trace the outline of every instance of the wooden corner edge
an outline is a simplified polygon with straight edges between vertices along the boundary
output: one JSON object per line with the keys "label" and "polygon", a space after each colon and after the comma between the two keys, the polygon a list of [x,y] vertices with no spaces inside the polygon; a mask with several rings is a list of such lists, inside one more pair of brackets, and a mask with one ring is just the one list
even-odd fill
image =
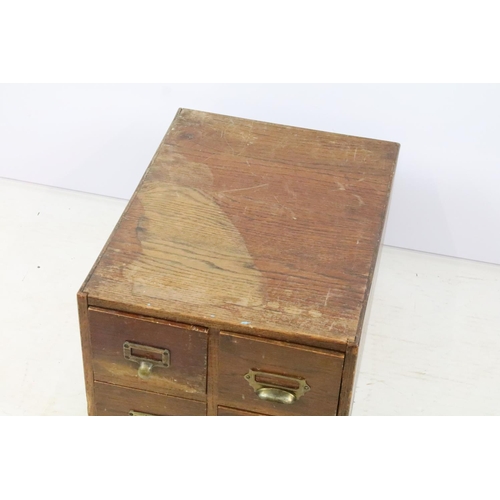
{"label": "wooden corner edge", "polygon": [[88,318],[88,306],[87,293],[80,290],[77,294],[78,312],[79,318],[81,342],[86,394],[88,415],[96,415],[95,407],[94,386],[94,377],[92,363],[92,353],[90,333],[90,328]]}
{"label": "wooden corner edge", "polygon": [[358,346],[356,342],[348,342],[346,350],[343,369],[342,373],[342,377],[337,414],[339,416],[349,416],[351,412],[355,386],[355,375],[358,356]]}

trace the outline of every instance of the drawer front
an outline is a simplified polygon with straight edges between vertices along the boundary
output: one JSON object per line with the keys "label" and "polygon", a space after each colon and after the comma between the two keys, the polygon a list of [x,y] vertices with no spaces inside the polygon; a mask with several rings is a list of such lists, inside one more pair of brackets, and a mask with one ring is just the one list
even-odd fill
{"label": "drawer front", "polygon": [[218,416],[263,416],[258,414],[249,412],[221,406],[218,406],[217,413]]}
{"label": "drawer front", "polygon": [[158,393],[185,395],[194,399],[204,399],[206,391],[207,351],[207,329],[94,308],[90,307],[88,313],[91,337],[94,380]]}
{"label": "drawer front", "polygon": [[225,332],[221,332],[219,347],[219,378],[218,382],[219,402],[222,406],[235,407],[266,415],[336,415],[343,367],[344,354],[260,339]]}
{"label": "drawer front", "polygon": [[181,398],[121,387],[103,383],[96,382],[94,386],[95,391],[96,415],[105,416],[147,415],[160,416],[206,416],[206,406],[203,402],[189,400]]}

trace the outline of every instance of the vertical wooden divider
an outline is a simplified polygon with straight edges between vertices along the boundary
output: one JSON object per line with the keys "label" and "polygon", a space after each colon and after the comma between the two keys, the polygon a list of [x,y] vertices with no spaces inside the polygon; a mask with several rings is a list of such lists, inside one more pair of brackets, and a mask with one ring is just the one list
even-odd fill
{"label": "vertical wooden divider", "polygon": [[214,328],[209,328],[208,351],[207,384],[207,416],[217,416],[217,402],[218,380],[218,358],[219,330]]}

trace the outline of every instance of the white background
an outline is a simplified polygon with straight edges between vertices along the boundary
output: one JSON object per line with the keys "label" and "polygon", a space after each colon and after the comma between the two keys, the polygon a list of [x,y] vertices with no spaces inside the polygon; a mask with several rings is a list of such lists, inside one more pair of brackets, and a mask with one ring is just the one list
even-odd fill
{"label": "white background", "polygon": [[401,148],[385,240],[389,245],[500,264],[500,140],[500,84],[81,84],[0,85],[0,176],[122,198],[130,197],[179,107],[183,107],[302,127],[400,142]]}
{"label": "white background", "polygon": [[[82,2],[7,0],[0,4],[0,79],[10,82],[103,82],[225,81],[450,82],[500,82],[498,8],[491,0],[459,3],[442,0],[359,2],[278,1],[230,2],[189,2],[93,0]],[[296,440],[297,420],[170,419],[167,447],[177,452],[166,453],[163,445],[148,448],[148,460],[134,460],[134,476],[163,477],[168,469],[168,492],[183,496],[187,485],[193,494],[206,495],[207,490],[216,490],[221,500],[235,495],[233,489],[221,479],[220,470],[228,471],[235,484],[246,484],[242,499],[254,498],[264,491],[294,500],[309,496],[324,497],[326,492],[353,496],[382,491],[386,499],[434,497],[493,496],[498,489],[492,452],[500,443],[496,419],[316,419],[313,426],[301,420],[305,438]],[[123,475],[138,454],[124,437],[139,431],[143,442],[156,443],[165,433],[164,419],[150,420],[146,426],[126,420],[32,419],[5,419],[2,445],[5,472],[1,491],[28,496],[50,489],[52,499],[67,499],[68,485],[77,484],[82,496],[96,496],[96,483],[104,495],[141,496],[144,482],[108,480]],[[435,183],[435,164],[445,178],[452,162],[434,161],[417,169],[406,159],[415,130],[404,129],[416,117],[406,116],[397,129],[405,133],[389,225],[404,230],[397,220],[406,216],[407,238],[429,227],[426,242],[437,240],[444,221],[455,215],[448,201],[446,215],[432,235],[433,217],[421,216],[424,202],[415,204],[427,190],[434,194],[434,207],[442,204],[442,186],[453,187],[452,181]],[[76,102],[69,102],[69,114],[63,115],[47,95],[26,105],[34,111],[43,104],[56,122],[66,115],[66,124],[59,127],[60,142],[48,142],[43,120],[35,136],[23,122],[21,105],[5,114],[6,89],[0,87],[0,175],[14,167],[21,176],[22,157],[14,164],[12,155],[26,155],[30,144],[45,146],[37,151],[36,172],[50,172],[58,158],[48,154],[52,148],[58,153],[77,128]],[[461,175],[454,178],[469,197],[473,192],[479,201],[467,200],[467,208],[479,227],[468,220],[461,232],[477,250],[498,256],[498,227],[497,173],[492,169],[497,153],[486,164],[480,146],[481,160],[465,170],[473,177],[472,189]],[[104,111],[114,101],[115,110],[133,106],[134,101],[115,88],[105,92],[104,98],[80,96],[89,126],[79,140],[80,148],[63,162],[68,178],[82,183],[86,176],[74,167],[91,145],[92,130],[103,134],[115,119]],[[320,100],[319,109],[313,109],[299,91],[292,102],[280,90],[263,106],[245,106],[252,111],[295,113],[304,127],[307,116],[325,116],[336,122],[331,127],[341,133],[339,120],[355,119],[353,115],[332,115],[331,103]],[[159,91],[147,90],[151,105],[138,104],[149,115],[140,123],[145,129],[156,114],[169,123],[176,106],[194,107],[203,91],[172,105],[171,117],[160,103]],[[261,475],[258,481],[248,482],[248,450],[257,450],[260,456],[273,455],[273,474]],[[414,129],[427,130],[442,119],[437,100],[412,97],[416,109],[429,116]],[[227,107],[232,115],[249,100],[230,97],[231,91],[220,91],[215,112]],[[95,143],[90,173],[107,145],[120,143],[119,132],[109,133],[99,148]],[[482,86],[465,92],[491,107],[490,118],[498,114],[497,97],[483,99]],[[276,481],[276,477],[289,477],[290,456],[301,460],[299,481]],[[55,287],[62,288],[51,274],[43,295],[31,295],[28,305],[35,300],[42,305]],[[470,322],[471,341],[486,351],[492,347]],[[436,152],[416,136],[413,149],[433,158]],[[56,213],[51,228],[58,236],[44,240],[59,243],[61,211]],[[420,179],[403,215],[405,185],[413,184]],[[445,358],[440,378],[432,386],[438,394],[441,380],[451,378]],[[483,358],[464,354],[463,364],[485,366]],[[35,332],[27,345],[44,342],[46,347],[58,346]],[[82,466],[93,464],[93,481],[82,481]],[[4,130],[16,121],[20,136],[12,145],[13,133]],[[99,172],[104,176],[116,165],[112,157]],[[29,288],[11,290],[11,299],[17,301]],[[460,339],[442,350],[466,350]],[[123,137],[154,141],[140,131]],[[134,166],[131,147],[122,167]],[[463,310],[447,324],[451,330],[463,316]],[[60,321],[68,312],[64,307],[52,314]],[[460,97],[450,104],[459,111],[464,101]],[[454,140],[451,151],[462,146],[461,135]],[[55,328],[51,335],[68,335],[68,331]],[[400,234],[389,226],[388,240]],[[415,315],[415,296],[409,296],[410,307]],[[7,329],[7,352],[14,335]],[[427,352],[434,360],[436,352],[431,345]],[[14,154],[12,149],[19,141],[23,147]],[[97,244],[96,233],[86,244]],[[85,261],[75,259],[85,273]],[[96,252],[88,251],[89,266]],[[65,480],[53,481],[54,471]],[[385,122],[390,115],[385,114],[376,118]],[[408,397],[408,387],[397,387]],[[48,204],[56,197],[46,194]],[[485,387],[469,382],[480,391]],[[13,375],[24,381],[18,370]],[[51,90],[52,97],[63,92]],[[485,120],[487,130],[495,129]],[[302,101],[299,111],[292,108]]]}

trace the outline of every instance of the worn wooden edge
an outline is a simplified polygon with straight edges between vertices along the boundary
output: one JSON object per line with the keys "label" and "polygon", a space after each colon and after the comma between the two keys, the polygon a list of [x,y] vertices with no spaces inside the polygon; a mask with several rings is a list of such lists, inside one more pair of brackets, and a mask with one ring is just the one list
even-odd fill
{"label": "worn wooden edge", "polygon": [[220,331],[219,337],[230,337],[239,338],[276,346],[298,349],[307,352],[318,354],[323,354],[340,358],[344,359],[345,353],[337,351],[318,348],[309,346],[302,343],[297,343],[285,342],[273,340],[268,337],[264,338],[258,338],[254,336],[235,333],[231,331]]}
{"label": "worn wooden edge", "polygon": [[96,411],[94,391],[94,376],[92,362],[92,354],[90,330],[88,316],[87,294],[79,290],[77,297],[80,330],[84,375],[87,403],[87,410],[89,415],[95,415]]}
{"label": "worn wooden edge", "polygon": [[205,399],[194,399],[190,397],[186,397],[182,392],[180,396],[176,394],[169,394],[161,393],[149,390],[141,389],[136,388],[122,385],[112,384],[108,382],[100,381],[95,380],[95,385],[100,386],[107,386],[114,387],[122,389],[126,389],[127,391],[139,393],[144,393],[149,394],[153,396],[159,396],[171,399],[179,400],[188,402],[201,404],[205,406],[205,412],[207,407],[207,403]]}
{"label": "worn wooden edge", "polygon": [[147,386],[141,387],[133,387],[126,385],[122,383],[116,383],[97,379],[96,378],[92,384],[105,384],[116,387],[141,392],[146,392],[158,396],[170,397],[187,400],[200,403],[207,404],[207,393],[191,393],[190,392],[188,396],[184,391],[180,390],[170,389],[165,390],[153,388]]}
{"label": "worn wooden edge", "polygon": [[208,334],[209,330],[208,328],[196,325],[183,323],[179,323],[162,319],[156,318],[149,316],[144,316],[132,314],[125,312],[114,310],[99,308],[100,307],[88,306],[89,311],[93,311],[99,313],[114,316],[127,317],[136,320],[146,321],[146,322],[168,326],[196,332]]}
{"label": "worn wooden edge", "polygon": [[[218,321],[212,318],[203,318],[203,327],[237,333],[263,339],[269,339],[278,341],[295,343],[307,346],[320,348],[334,351],[345,352],[346,348],[346,341],[333,338],[327,338],[287,330],[272,330],[262,329],[236,323],[231,323]],[[165,311],[127,304],[117,301],[98,298],[89,295],[88,300],[89,306],[106,309],[120,313],[125,313],[179,323],[190,324],[201,324],[199,316],[190,316],[186,314],[173,314],[172,311]]]}
{"label": "worn wooden edge", "polygon": [[209,330],[208,347],[207,385],[207,416],[217,416],[218,400],[218,365],[219,351],[218,347],[219,343],[219,330],[213,328]]}
{"label": "worn wooden edge", "polygon": [[191,109],[189,108],[182,108],[178,114],[184,113],[187,114],[196,114],[200,113],[224,119],[236,119],[239,121],[258,123],[268,127],[294,130],[299,131],[305,131],[339,136],[347,138],[358,139],[380,143],[395,144],[399,147],[399,143],[385,140],[372,138],[338,133],[326,130],[320,130],[273,122],[268,122],[261,120],[257,120],[249,118],[236,117],[222,114]]}
{"label": "worn wooden edge", "polygon": [[183,399],[195,402],[207,404],[207,397],[206,393],[191,393],[190,392],[188,396],[184,391],[172,389],[164,390],[146,387],[142,388],[132,387],[118,383],[114,383],[100,380],[95,380],[95,383],[106,384],[125,389],[135,390],[141,392],[146,392],[153,395]]}
{"label": "worn wooden edge", "polygon": [[[217,408],[217,415],[220,416],[251,416],[269,416],[263,414],[247,411],[249,410],[242,410],[237,408],[221,405],[220,404]],[[220,410],[224,411],[225,410],[233,411],[234,412],[238,413],[238,415],[219,415]]]}
{"label": "worn wooden edge", "polygon": [[396,169],[400,146],[401,145],[397,144],[397,150],[394,160],[394,164],[384,207],[381,213],[380,228],[376,244],[373,251],[372,262],[363,301],[363,307],[360,314],[358,325],[354,342],[359,345],[361,337],[366,327],[368,304],[372,295],[372,286],[375,281],[379,266],[382,245],[387,225],[387,215],[389,210],[392,190]]}
{"label": "worn wooden edge", "polygon": [[[160,151],[158,147],[155,153],[130,199],[105,244],[80,288],[79,292],[85,292],[87,284],[96,268],[107,250],[112,239],[117,231],[135,199],[140,188],[144,182],[148,174]],[[181,113],[183,109],[179,108],[171,124],[163,138],[161,144],[165,141],[175,123],[177,118]]]}
{"label": "worn wooden edge", "polygon": [[369,292],[376,280],[379,271],[380,257],[381,252],[378,251],[368,291],[369,294],[361,314],[357,332],[354,342],[348,343],[346,353],[342,377],[341,394],[339,401],[338,415],[346,416],[351,414],[359,371],[363,348],[366,340],[370,314],[372,307],[374,294]]}
{"label": "worn wooden edge", "polygon": [[342,416],[347,416],[351,414],[352,407],[357,378],[359,371],[359,364],[366,337],[370,313],[372,307],[374,294],[372,289],[377,277],[380,267],[381,251],[383,239],[386,231],[387,223],[387,214],[389,210],[392,189],[399,152],[399,144],[398,146],[388,192],[387,193],[386,203],[381,215],[381,226],[377,243],[375,247],[368,281],[363,302],[363,307],[359,319],[357,331],[354,341],[347,343],[342,378],[338,409],[337,415]]}
{"label": "worn wooden edge", "polygon": [[[346,394],[347,401],[344,403],[341,398],[339,405],[339,411],[343,410],[348,413],[343,413],[343,415],[348,415],[351,413],[359,370],[364,346],[366,342],[367,333],[370,315],[374,299],[373,290],[368,297],[363,313],[360,326],[355,341],[347,345],[346,356],[343,369],[341,395],[344,387],[344,379],[346,386],[346,391],[351,391]],[[373,275],[373,282],[376,283],[376,278],[378,274],[380,265],[380,254],[379,252]],[[356,352],[354,361],[350,360],[353,354],[352,351],[356,347]]]}
{"label": "worn wooden edge", "polygon": [[381,227],[377,244],[374,249],[371,268],[363,302],[363,307],[360,316],[357,330],[355,338],[352,342],[347,342],[342,378],[338,409],[337,415],[341,416],[347,416],[351,414],[352,407],[357,378],[359,371],[359,364],[365,342],[369,319],[373,301],[373,286],[376,281],[380,266],[382,242],[386,231],[387,223],[387,214],[389,210],[392,188],[399,151],[399,146],[394,165],[394,169],[392,174],[385,207],[382,213],[382,218]]}
{"label": "worn wooden edge", "polygon": [[355,383],[355,374],[357,366],[358,352],[358,345],[354,343],[349,343],[347,349],[344,360],[343,372],[342,377],[337,414],[339,416],[346,416],[350,415],[353,399]]}

